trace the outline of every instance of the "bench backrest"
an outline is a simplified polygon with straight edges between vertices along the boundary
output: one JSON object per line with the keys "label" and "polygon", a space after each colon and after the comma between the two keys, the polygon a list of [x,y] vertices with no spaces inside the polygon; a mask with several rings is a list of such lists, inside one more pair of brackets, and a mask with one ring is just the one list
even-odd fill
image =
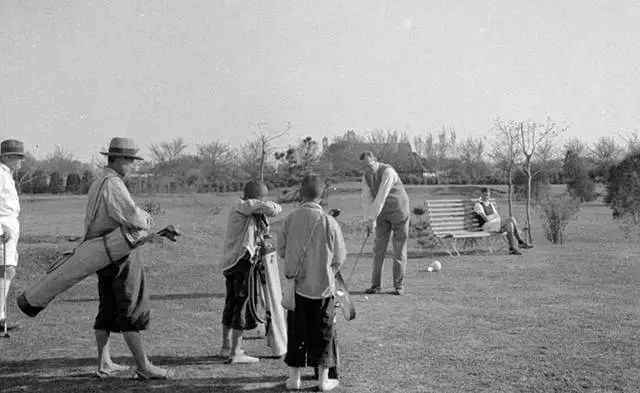
{"label": "bench backrest", "polygon": [[479,199],[457,199],[455,200],[426,200],[425,203],[427,218],[431,231],[437,236],[459,231],[480,231],[482,230],[476,217],[473,211],[474,205]]}

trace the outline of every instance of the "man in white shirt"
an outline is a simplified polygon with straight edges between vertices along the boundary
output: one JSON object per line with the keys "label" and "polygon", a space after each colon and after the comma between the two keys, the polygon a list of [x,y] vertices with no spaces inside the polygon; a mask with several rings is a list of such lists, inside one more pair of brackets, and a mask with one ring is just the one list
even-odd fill
{"label": "man in white shirt", "polygon": [[15,275],[15,271],[18,261],[17,244],[20,230],[18,218],[20,211],[20,206],[17,191],[13,177],[13,172],[19,170],[25,155],[23,143],[16,140],[6,140],[1,142],[0,147],[0,239],[5,244],[2,250],[4,254],[2,264],[0,268],[0,329],[4,329],[6,322],[6,302],[11,281]]}
{"label": "man in white shirt", "polygon": [[367,235],[375,229],[374,257],[371,287],[364,291],[369,294],[380,293],[382,268],[391,232],[393,232],[392,244],[393,248],[393,267],[394,295],[404,295],[404,279],[407,257],[407,246],[409,227],[409,198],[397,173],[390,165],[378,162],[374,155],[370,152],[363,152],[360,157],[362,168],[364,172],[362,182],[362,199]]}
{"label": "man in white shirt", "polygon": [[474,206],[474,212],[482,224],[483,231],[492,232],[506,232],[509,244],[510,254],[515,255],[522,255],[515,243],[516,238],[521,249],[528,249],[533,247],[524,241],[520,235],[515,218],[509,217],[503,220],[500,216],[494,204],[489,201],[491,196],[489,188],[481,188],[481,198]]}

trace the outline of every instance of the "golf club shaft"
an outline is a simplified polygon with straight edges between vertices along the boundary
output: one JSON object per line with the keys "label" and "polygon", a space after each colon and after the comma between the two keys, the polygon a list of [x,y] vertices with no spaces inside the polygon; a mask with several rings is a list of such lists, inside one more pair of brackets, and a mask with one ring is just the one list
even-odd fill
{"label": "golf club shaft", "polygon": [[362,254],[367,241],[370,235],[368,231],[363,242],[360,250],[357,256],[356,255],[356,260],[345,284],[348,286],[355,271],[357,265]]}
{"label": "golf club shaft", "polygon": [[7,299],[8,294],[5,287],[7,285],[6,280],[6,242],[4,238],[2,238],[3,250],[3,284],[2,288],[3,294],[3,299],[4,305],[3,303],[5,313],[3,325],[3,333],[5,337],[8,337],[7,328]]}

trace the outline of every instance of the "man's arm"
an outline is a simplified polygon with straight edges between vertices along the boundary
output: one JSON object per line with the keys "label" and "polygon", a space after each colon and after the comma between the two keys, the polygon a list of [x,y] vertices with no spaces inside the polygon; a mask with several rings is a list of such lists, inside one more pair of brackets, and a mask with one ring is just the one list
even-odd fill
{"label": "man's arm", "polygon": [[492,221],[499,218],[498,214],[497,216],[497,211],[494,206],[492,206],[495,213],[488,215],[487,215],[481,202],[477,202],[474,206],[473,211],[481,217],[487,222]]}
{"label": "man's arm", "polygon": [[393,186],[399,179],[397,172],[393,168],[389,167],[383,172],[379,189],[375,199],[372,204],[369,211],[369,216],[366,218],[370,220],[375,220],[381,211],[391,190]]}
{"label": "man's arm", "polygon": [[369,216],[369,211],[371,206],[373,202],[373,198],[371,194],[371,191],[365,179],[365,176],[363,176],[361,182],[361,203],[363,211],[363,216],[365,221],[367,221]]}
{"label": "man's arm", "polygon": [[339,271],[342,265],[346,259],[347,252],[342,232],[340,227],[337,223],[335,219],[331,218],[332,226],[333,242],[333,257],[331,265],[333,269],[334,273]]}
{"label": "man's arm", "polygon": [[288,219],[285,219],[277,240],[277,254],[280,259],[285,259],[287,243],[288,225]]}
{"label": "man's arm", "polygon": [[247,216],[257,214],[262,214],[269,217],[274,217],[282,211],[282,206],[274,202],[256,199],[248,199],[241,202],[237,208],[239,212]]}
{"label": "man's arm", "polygon": [[126,229],[139,230],[149,230],[152,222],[151,216],[143,210],[137,207],[125,185],[121,179],[113,177],[106,180],[103,192],[104,201],[106,204],[108,215]]}

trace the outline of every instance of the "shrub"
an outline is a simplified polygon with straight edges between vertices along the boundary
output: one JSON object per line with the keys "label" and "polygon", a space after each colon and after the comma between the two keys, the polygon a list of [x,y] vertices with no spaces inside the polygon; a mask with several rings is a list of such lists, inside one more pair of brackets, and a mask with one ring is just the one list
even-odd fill
{"label": "shrub", "polygon": [[578,200],[567,194],[563,194],[549,197],[540,203],[539,207],[541,211],[542,224],[545,236],[548,240],[555,244],[563,244],[565,239],[564,233],[566,228],[571,220],[576,218],[579,211],[580,204]]}
{"label": "shrub", "polygon": [[635,225],[640,225],[640,186],[640,152],[629,156],[617,165],[611,167],[607,184],[607,193],[605,197],[605,203],[610,206],[614,218],[620,218],[628,220]]}

